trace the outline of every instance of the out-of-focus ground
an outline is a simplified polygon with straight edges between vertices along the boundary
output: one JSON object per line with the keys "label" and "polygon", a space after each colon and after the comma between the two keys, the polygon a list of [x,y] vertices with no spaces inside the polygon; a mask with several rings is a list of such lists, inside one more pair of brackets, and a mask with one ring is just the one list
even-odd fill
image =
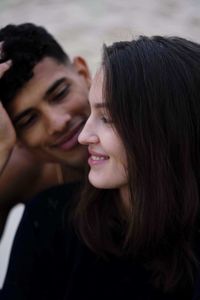
{"label": "out-of-focus ground", "polygon": [[[140,35],[176,35],[188,38],[200,42],[200,0],[138,0],[103,0],[99,1],[95,0],[35,0],[31,1],[23,0],[0,0],[0,27],[4,26],[9,23],[33,22],[39,25],[45,26],[58,40],[70,56],[81,55],[87,59],[93,74],[100,62],[101,54],[101,47],[103,43],[109,44],[117,40],[130,40],[132,37]],[[22,212],[22,208],[18,207],[12,214],[2,241],[0,245],[0,288],[2,284],[7,264],[12,238]]]}
{"label": "out-of-focus ground", "polygon": [[129,39],[133,36],[141,34],[151,35],[155,34],[180,35],[200,41],[200,0],[138,0],[103,0],[99,1],[95,0],[35,0],[31,1],[23,0],[0,0],[0,26],[4,26],[8,23],[34,22],[45,26],[51,33],[55,35],[71,56],[81,54],[88,59],[93,70],[99,62],[101,46],[103,42],[109,43],[116,40],[123,39]]}

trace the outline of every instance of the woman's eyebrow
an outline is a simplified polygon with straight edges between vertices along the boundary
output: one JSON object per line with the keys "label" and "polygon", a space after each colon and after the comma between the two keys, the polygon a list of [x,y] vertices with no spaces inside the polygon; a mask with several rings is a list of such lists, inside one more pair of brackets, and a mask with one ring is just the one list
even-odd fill
{"label": "woman's eyebrow", "polygon": [[107,104],[104,102],[98,102],[100,103],[96,102],[94,105],[94,107],[98,109],[99,108],[107,108]]}

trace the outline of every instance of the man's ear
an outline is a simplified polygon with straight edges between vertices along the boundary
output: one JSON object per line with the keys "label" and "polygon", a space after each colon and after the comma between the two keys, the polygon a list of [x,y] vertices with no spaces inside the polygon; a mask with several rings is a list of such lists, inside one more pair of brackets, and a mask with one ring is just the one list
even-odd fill
{"label": "man's ear", "polygon": [[73,60],[73,65],[78,73],[85,78],[86,81],[88,85],[88,88],[90,88],[91,82],[91,76],[88,65],[87,64],[84,58],[80,57],[81,56],[76,56]]}

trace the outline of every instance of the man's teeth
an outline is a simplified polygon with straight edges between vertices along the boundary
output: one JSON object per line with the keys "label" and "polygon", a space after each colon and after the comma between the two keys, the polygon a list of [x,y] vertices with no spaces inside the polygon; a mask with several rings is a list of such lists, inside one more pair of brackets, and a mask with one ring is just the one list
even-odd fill
{"label": "man's teeth", "polygon": [[97,161],[101,160],[105,160],[105,157],[97,156],[92,155],[92,157],[91,155],[92,160],[99,160]]}

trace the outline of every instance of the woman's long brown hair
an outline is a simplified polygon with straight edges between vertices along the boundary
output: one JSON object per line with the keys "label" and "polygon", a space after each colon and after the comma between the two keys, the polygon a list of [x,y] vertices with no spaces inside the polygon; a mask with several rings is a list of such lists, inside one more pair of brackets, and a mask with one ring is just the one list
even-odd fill
{"label": "woman's long brown hair", "polygon": [[109,254],[120,256],[126,256],[141,260],[144,266],[151,272],[153,284],[166,292],[193,281],[196,268],[198,265],[194,247],[198,229],[199,205],[200,155],[200,45],[181,38],[155,36],[150,38],[144,37],[128,42],[115,43],[109,47],[104,46],[102,65],[104,76],[104,94],[113,123],[125,147],[128,163],[128,178],[130,193],[130,213],[125,216],[121,204],[121,200],[116,190],[97,190],[88,184],[77,206],[75,214],[75,224],[80,235],[87,245],[95,252],[105,257]]}

